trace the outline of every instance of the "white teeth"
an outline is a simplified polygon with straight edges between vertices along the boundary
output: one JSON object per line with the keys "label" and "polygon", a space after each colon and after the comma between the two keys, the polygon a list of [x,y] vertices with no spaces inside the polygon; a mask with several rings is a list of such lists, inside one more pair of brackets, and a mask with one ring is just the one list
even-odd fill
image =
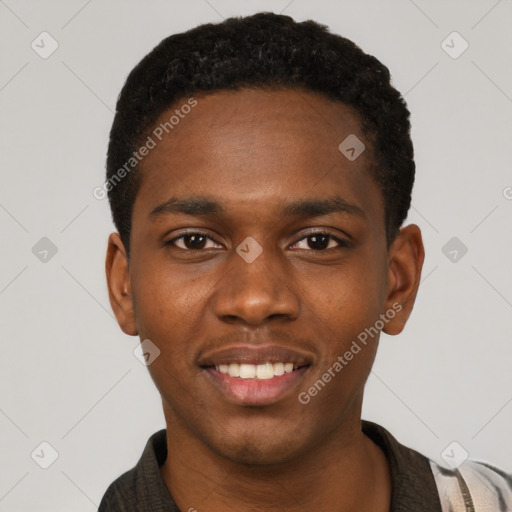
{"label": "white teeth", "polygon": [[273,368],[274,366],[274,375],[279,376],[283,375],[285,372],[284,367],[284,363],[274,363]]}
{"label": "white teeth", "polygon": [[250,378],[254,378],[256,375],[256,366],[251,364],[240,364],[240,378],[246,378],[244,379]]}
{"label": "white teeth", "polygon": [[293,363],[287,363],[279,362],[274,364],[267,362],[267,363],[255,365],[251,364],[241,364],[235,363],[227,364],[223,364],[215,366],[216,370],[231,377],[238,377],[244,379],[254,379],[265,380],[288,373],[292,372],[294,368]]}
{"label": "white teeth", "polygon": [[270,379],[274,377],[274,372],[273,365],[270,363],[267,363],[263,364],[257,365],[256,370],[256,377],[261,380]]}
{"label": "white teeth", "polygon": [[239,377],[240,375],[240,365],[237,363],[233,363],[229,365],[228,370],[227,372],[222,372],[222,369],[221,372],[224,373],[228,373],[230,377]]}

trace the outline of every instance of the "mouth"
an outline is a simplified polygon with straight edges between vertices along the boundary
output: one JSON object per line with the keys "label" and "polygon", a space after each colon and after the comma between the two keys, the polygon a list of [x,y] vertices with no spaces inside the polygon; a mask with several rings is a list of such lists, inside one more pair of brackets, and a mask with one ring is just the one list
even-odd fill
{"label": "mouth", "polygon": [[229,375],[229,377],[244,379],[266,380],[296,371],[309,365],[300,366],[290,362],[277,362],[275,363],[267,362],[262,364],[257,364],[235,363],[215,365],[214,369],[224,375]]}
{"label": "mouth", "polygon": [[200,359],[200,366],[206,373],[210,381],[221,394],[222,398],[237,405],[254,406],[263,406],[278,402],[293,392],[298,385],[313,362],[313,357],[293,350],[275,346],[258,347],[246,345],[228,348],[205,356]]}

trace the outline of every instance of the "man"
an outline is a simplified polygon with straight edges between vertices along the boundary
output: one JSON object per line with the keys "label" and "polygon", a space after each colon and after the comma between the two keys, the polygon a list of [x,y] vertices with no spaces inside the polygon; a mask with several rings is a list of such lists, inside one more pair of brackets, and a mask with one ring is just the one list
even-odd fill
{"label": "man", "polygon": [[409,209],[415,170],[408,111],[400,94],[391,86],[388,69],[354,44],[313,22],[295,23],[290,17],[262,13],[206,25],[166,38],[132,70],[119,97],[108,150],[106,185],[117,232],[110,236],[106,264],[110,301],[122,331],[140,337],[151,375],[161,395],[167,428],[152,436],[137,466],[112,483],[103,498],[99,511],[340,511],[388,511],[508,510],[512,508],[511,477],[482,463],[468,462],[458,470],[447,470],[399,443],[381,426],[360,419],[364,387],[375,357],[380,333],[400,334],[412,310],[418,288],[424,255],[420,229],[414,225],[401,227]]}

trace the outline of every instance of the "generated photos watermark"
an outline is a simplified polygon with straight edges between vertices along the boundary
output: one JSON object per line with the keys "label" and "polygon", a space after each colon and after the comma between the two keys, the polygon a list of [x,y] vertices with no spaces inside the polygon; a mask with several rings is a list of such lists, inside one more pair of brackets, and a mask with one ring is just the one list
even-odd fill
{"label": "generated photos watermark", "polygon": [[92,193],[95,199],[100,200],[104,199],[110,191],[122,181],[163,139],[168,134],[185,118],[198,103],[196,99],[191,96],[186,103],[182,104],[180,108],[175,110],[168,120],[159,124],[146,139],[143,145],[137,150],[133,152],[131,157],[101,186],[97,186],[93,189]]}
{"label": "generated photos watermark", "polygon": [[366,346],[369,339],[377,336],[387,323],[395,317],[397,313],[403,309],[402,305],[398,303],[394,303],[385,313],[381,314],[378,320],[371,326],[366,328],[357,335],[357,340],[353,340],[351,345],[347,351],[345,351],[343,355],[339,355],[336,360],[309,389],[298,394],[298,400],[301,404],[306,405],[310,403],[311,399],[317,395],[325,386],[343,370],[356,355],[360,353],[362,349]]}

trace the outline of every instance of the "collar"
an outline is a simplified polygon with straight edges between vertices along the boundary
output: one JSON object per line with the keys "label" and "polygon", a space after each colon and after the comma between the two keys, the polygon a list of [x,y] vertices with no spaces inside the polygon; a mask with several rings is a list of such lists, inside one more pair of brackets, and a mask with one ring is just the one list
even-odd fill
{"label": "collar", "polygon": [[[375,423],[361,420],[362,432],[383,450],[390,468],[392,484],[392,491],[390,512],[442,512],[439,496],[429,459],[421,454],[399,443],[386,429]],[[150,437],[139,461],[135,467],[123,475],[110,486],[100,506],[99,511],[119,510],[128,512],[129,508],[123,508],[123,505],[133,504],[138,512],[179,512],[161,476],[159,468],[167,458],[166,430],[162,429]]]}
{"label": "collar", "polygon": [[362,432],[381,448],[385,455],[390,468],[392,484],[392,491],[390,512],[428,512],[442,512],[438,491],[428,458],[416,451],[401,444],[383,427],[373,422],[362,420]]}

